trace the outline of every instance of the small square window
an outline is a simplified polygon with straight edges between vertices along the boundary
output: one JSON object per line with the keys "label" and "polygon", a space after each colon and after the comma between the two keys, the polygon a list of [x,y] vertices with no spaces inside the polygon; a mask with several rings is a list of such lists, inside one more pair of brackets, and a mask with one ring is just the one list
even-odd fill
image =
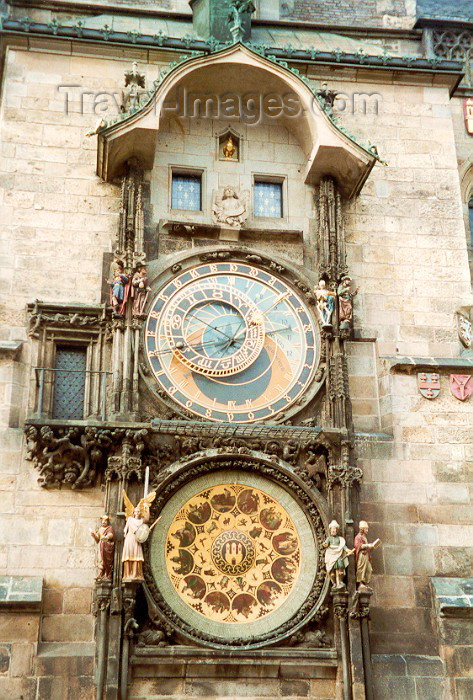
{"label": "small square window", "polygon": [[172,209],[186,210],[191,211],[201,211],[202,207],[201,182],[201,175],[176,174],[172,173],[172,190],[171,203]]}
{"label": "small square window", "polygon": [[282,199],[282,183],[272,182],[255,181],[254,186],[254,214],[258,217],[262,217],[281,218],[283,214]]}

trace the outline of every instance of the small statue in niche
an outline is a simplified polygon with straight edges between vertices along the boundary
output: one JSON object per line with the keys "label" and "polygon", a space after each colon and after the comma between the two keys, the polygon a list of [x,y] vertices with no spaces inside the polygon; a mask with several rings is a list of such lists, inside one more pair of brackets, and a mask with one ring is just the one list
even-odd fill
{"label": "small statue in niche", "polygon": [[355,552],[355,549],[350,550],[347,548],[345,539],[338,534],[340,527],[337,521],[333,520],[329,525],[329,534],[322,546],[326,549],[325,556],[325,560],[326,570],[332,582],[334,589],[340,589],[344,588],[343,580],[348,563],[348,557]]}
{"label": "small statue in niche", "polygon": [[332,327],[332,317],[335,307],[335,292],[326,288],[326,280],[321,279],[318,286],[315,290],[314,289],[317,301],[317,308],[322,327],[327,329]]}
{"label": "small statue in niche", "polygon": [[341,279],[337,290],[339,305],[339,326],[341,330],[346,330],[351,328],[353,317],[353,300],[358,292],[358,287],[355,291],[351,291],[351,286],[352,280],[348,275],[344,275]]}
{"label": "small statue in niche", "polygon": [[144,311],[149,293],[151,289],[149,285],[149,279],[147,275],[147,270],[145,266],[141,265],[133,276],[131,284],[132,310],[133,317],[141,317],[144,315]]}
{"label": "small statue in niche", "polygon": [[115,316],[123,318],[128,298],[130,277],[124,272],[124,263],[120,259],[111,264],[116,266],[115,267],[113,275],[109,281],[110,287],[110,298]]}
{"label": "small statue in niche", "polygon": [[228,161],[229,160],[238,160],[237,147],[234,142],[231,133],[223,147],[223,151],[224,159]]}
{"label": "small statue in niche", "polygon": [[251,0],[231,0],[230,7],[231,5],[231,11],[228,18],[228,21],[230,25],[230,31],[234,41],[242,41],[245,32],[243,24],[245,14],[252,14],[255,10],[255,6]]}
{"label": "small statue in niche", "polygon": [[123,491],[123,497],[125,505],[126,523],[124,530],[124,542],[122,555],[123,567],[123,581],[143,581],[143,563],[144,559],[142,545],[138,540],[136,534],[141,525],[148,522],[150,517],[150,507],[156,495],[153,491],[140,500],[136,507],[133,506],[125,491]]}
{"label": "small statue in niche", "polygon": [[321,85],[321,89],[317,90],[317,96],[319,99],[325,112],[332,116],[333,114],[334,105],[338,92],[333,90],[328,89],[328,85],[326,81]]}
{"label": "small statue in niche", "polygon": [[240,228],[248,216],[247,207],[247,192],[241,192],[231,186],[225,186],[224,188],[214,192],[213,213],[214,222],[235,228]]}
{"label": "small statue in niche", "polygon": [[104,514],[101,518],[101,526],[95,531],[91,529],[89,531],[91,536],[99,546],[99,551],[100,565],[97,580],[111,580],[113,571],[115,543],[115,534],[108,515]]}
{"label": "small statue in niche", "polygon": [[132,70],[126,71],[125,74],[125,86],[121,94],[121,102],[120,109],[122,113],[132,110],[140,107],[140,99],[142,94],[139,88],[145,89],[145,78],[144,74],[138,72],[137,67],[137,63],[135,60],[132,64]]}
{"label": "small statue in niche", "polygon": [[356,578],[357,590],[372,591],[368,584],[370,583],[372,575],[372,568],[371,561],[373,548],[374,549],[381,545],[381,541],[377,538],[373,543],[369,543],[367,537],[369,529],[368,523],[363,520],[359,522],[359,531],[354,540],[355,559],[356,569]]}

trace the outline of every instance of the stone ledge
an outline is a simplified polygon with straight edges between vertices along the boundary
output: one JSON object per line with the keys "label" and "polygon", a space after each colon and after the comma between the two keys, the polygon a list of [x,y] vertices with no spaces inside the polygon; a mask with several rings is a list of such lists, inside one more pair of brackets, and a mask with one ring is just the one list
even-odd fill
{"label": "stone ledge", "polygon": [[210,649],[197,649],[193,647],[180,646],[158,647],[147,646],[135,649],[135,653],[132,659],[134,663],[146,663],[146,659],[165,661],[180,659],[187,662],[218,664],[223,662],[233,664],[240,664],[246,662],[253,663],[256,658],[265,663],[277,663],[286,662],[299,663],[304,659],[308,659],[337,666],[337,652],[333,649],[282,648],[254,650],[250,653],[244,649],[238,650]]}
{"label": "stone ledge", "polygon": [[454,578],[432,577],[431,582],[433,593],[435,609],[438,616],[446,618],[452,618],[473,619],[473,579],[469,578]]}
{"label": "stone ledge", "polygon": [[54,657],[95,656],[95,642],[39,642],[37,656],[40,657]]}
{"label": "stone ledge", "polygon": [[336,650],[330,649],[302,649],[288,648],[256,650],[250,653],[244,649],[240,650],[197,649],[193,647],[152,647],[136,648],[131,660],[136,677],[149,678],[158,675],[162,677],[229,679],[237,680],[246,678],[259,679],[285,679],[300,678],[302,669],[304,678],[327,679],[335,677],[338,662]]}
{"label": "stone ledge", "polygon": [[24,612],[39,611],[42,605],[42,595],[43,581],[42,577],[2,576],[0,576],[0,610]]}
{"label": "stone ledge", "polygon": [[450,357],[441,358],[437,357],[420,357],[398,356],[381,356],[380,359],[386,362],[392,372],[406,372],[410,373],[427,369],[440,370],[445,369],[473,371],[473,354],[472,356]]}
{"label": "stone ledge", "polygon": [[0,340],[0,356],[11,356],[15,359],[17,355],[22,346],[23,341],[16,341]]}

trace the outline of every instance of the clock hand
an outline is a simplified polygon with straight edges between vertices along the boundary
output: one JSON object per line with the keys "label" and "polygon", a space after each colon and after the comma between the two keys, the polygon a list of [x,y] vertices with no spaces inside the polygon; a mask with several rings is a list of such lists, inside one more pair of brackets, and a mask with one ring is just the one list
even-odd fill
{"label": "clock hand", "polygon": [[282,294],[276,298],[276,300],[263,312],[260,314],[264,317],[271,309],[282,301],[288,296],[289,296],[290,292],[285,292],[287,293]]}
{"label": "clock hand", "polygon": [[229,342],[225,340],[218,340],[220,341],[215,341],[204,343],[189,344],[183,343],[178,343],[174,346],[164,350],[154,351],[159,354],[165,354],[170,353],[177,349],[177,350],[181,350],[187,348],[192,348],[212,346],[213,345],[218,346]]}
{"label": "clock hand", "polygon": [[285,327],[270,331],[265,335],[272,335],[280,332],[287,331],[291,331],[293,330],[291,326],[285,326]]}
{"label": "clock hand", "polygon": [[222,331],[217,327],[215,327],[205,321],[194,314],[188,313],[187,316],[189,317],[195,318],[202,323],[216,331],[220,333],[230,340],[231,340],[230,336]]}
{"label": "clock hand", "polygon": [[[266,316],[269,311],[273,308],[289,295],[289,292],[285,292],[287,293],[282,294],[276,298],[273,302],[264,312],[260,312],[261,316],[262,317]],[[235,335],[234,335],[232,340],[234,341],[238,339],[245,331],[246,333],[246,328],[241,331]]]}
{"label": "clock hand", "polygon": [[[273,335],[273,334],[288,330],[292,330],[292,327],[288,326],[285,326],[285,327],[271,331],[270,331],[264,334],[267,335]],[[246,332],[246,328],[245,328],[234,336],[233,341],[237,340],[242,334]]]}

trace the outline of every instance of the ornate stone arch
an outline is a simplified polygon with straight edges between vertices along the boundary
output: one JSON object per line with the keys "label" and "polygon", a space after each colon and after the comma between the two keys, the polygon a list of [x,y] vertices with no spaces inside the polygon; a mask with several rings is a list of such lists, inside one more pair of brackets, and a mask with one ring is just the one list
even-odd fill
{"label": "ornate stone arch", "polygon": [[153,168],[155,148],[159,135],[162,107],[165,102],[175,100],[180,88],[199,90],[213,95],[221,93],[222,85],[230,87],[234,92],[265,88],[265,94],[292,95],[300,107],[297,116],[283,111],[280,122],[291,129],[297,118],[297,129],[294,133],[306,157],[304,181],[316,185],[325,174],[336,178],[343,194],[349,199],[360,191],[378,157],[375,148],[364,146],[335,123],[310,86],[309,80],[295,69],[290,69],[287,63],[260,54],[242,43],[237,43],[209,54],[187,57],[164,70],[144,106],[98,130],[97,174],[108,182],[123,174],[128,160],[133,157],[138,159],[144,169]]}

